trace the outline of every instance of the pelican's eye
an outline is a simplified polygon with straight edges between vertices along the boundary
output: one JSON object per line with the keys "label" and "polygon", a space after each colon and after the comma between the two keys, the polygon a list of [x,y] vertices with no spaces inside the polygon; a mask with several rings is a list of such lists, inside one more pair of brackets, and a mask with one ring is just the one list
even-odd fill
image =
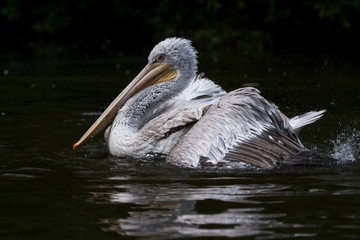
{"label": "pelican's eye", "polygon": [[165,55],[163,54],[161,54],[156,57],[156,62],[163,62],[165,59]]}

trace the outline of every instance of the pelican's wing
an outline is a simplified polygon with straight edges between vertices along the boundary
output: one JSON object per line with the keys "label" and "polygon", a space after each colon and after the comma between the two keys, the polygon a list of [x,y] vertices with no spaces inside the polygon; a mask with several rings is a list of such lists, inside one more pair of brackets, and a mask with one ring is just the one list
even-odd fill
{"label": "pelican's wing", "polygon": [[305,149],[297,137],[294,133],[287,117],[279,111],[277,107],[269,102],[261,96],[259,91],[254,88],[242,88],[231,92],[220,98],[217,104],[210,107],[206,113],[180,140],[168,155],[167,161],[174,164],[191,167],[195,167],[199,165],[201,159],[215,164],[223,160],[240,162],[250,164],[254,166],[269,168],[291,156],[297,154]]}
{"label": "pelican's wing", "polygon": [[[147,123],[144,125],[139,133],[139,137],[142,139],[154,139],[155,141],[164,140],[161,144],[166,144],[172,147],[187,130],[191,126],[200,119],[209,107],[216,102],[217,102],[220,97],[226,94],[224,90],[213,82],[199,75],[192,80],[188,87],[178,95],[172,99],[170,99],[153,111],[148,117]],[[163,152],[168,152],[170,149],[168,151],[164,150]]]}

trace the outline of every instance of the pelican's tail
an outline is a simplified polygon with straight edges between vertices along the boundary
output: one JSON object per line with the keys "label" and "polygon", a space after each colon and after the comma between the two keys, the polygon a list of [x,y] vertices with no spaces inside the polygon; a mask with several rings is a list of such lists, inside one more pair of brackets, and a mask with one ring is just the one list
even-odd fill
{"label": "pelican's tail", "polygon": [[289,118],[289,122],[292,127],[294,132],[298,135],[302,127],[303,127],[312,123],[313,123],[319,119],[323,116],[323,113],[327,110],[321,110],[319,111],[314,111],[308,112],[299,116],[296,116],[290,119]]}

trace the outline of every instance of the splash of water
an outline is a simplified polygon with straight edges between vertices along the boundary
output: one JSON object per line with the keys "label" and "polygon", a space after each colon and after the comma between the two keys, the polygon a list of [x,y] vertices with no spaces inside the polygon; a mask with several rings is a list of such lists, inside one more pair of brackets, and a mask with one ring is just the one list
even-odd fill
{"label": "splash of water", "polygon": [[338,159],[342,162],[354,161],[359,160],[360,156],[360,131],[354,128],[353,129],[349,128],[345,129],[342,133],[338,134],[335,140],[330,140],[333,144],[333,148],[331,152],[331,157]]}

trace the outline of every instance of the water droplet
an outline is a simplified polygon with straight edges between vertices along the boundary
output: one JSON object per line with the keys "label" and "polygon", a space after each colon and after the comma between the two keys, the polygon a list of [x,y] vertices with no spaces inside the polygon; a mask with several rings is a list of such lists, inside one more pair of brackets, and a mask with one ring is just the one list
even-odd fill
{"label": "water droplet", "polygon": [[345,129],[342,133],[338,134],[337,139],[330,141],[334,144],[332,152],[330,156],[341,161],[354,161],[358,159],[360,155],[360,133],[357,129],[353,128],[355,129]]}

